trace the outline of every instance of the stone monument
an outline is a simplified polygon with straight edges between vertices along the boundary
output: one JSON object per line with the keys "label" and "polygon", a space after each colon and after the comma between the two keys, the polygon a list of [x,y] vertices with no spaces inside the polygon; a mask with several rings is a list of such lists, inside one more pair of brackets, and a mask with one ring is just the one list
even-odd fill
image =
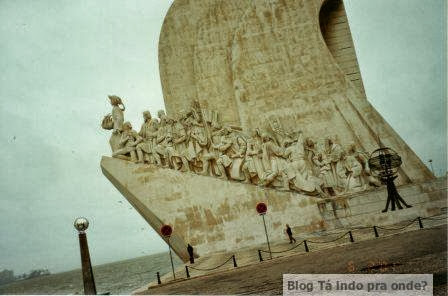
{"label": "stone monument", "polygon": [[[175,0],[165,18],[159,41],[159,59],[161,79],[167,113],[161,110],[154,119],[150,111],[143,111],[143,124],[139,130],[133,130],[131,123],[124,121],[124,104],[118,96],[109,96],[113,110],[102,121],[103,128],[113,130],[110,140],[113,157],[102,157],[101,166],[104,174],[157,232],[163,224],[173,225],[173,233],[169,242],[182,260],[188,261],[187,244],[194,245],[198,256],[263,244],[255,206],[260,201],[269,205],[268,229],[273,240],[281,240],[283,226],[287,223],[298,233],[370,224],[387,223],[438,213],[443,203],[443,194],[437,191],[441,184],[408,146],[371,105],[366,98],[343,2],[336,0]],[[386,197],[385,190],[371,173],[368,163],[369,154],[379,147],[378,137],[384,145],[391,147],[401,155],[403,163],[397,174],[399,189],[413,207],[399,213],[379,213]]]}

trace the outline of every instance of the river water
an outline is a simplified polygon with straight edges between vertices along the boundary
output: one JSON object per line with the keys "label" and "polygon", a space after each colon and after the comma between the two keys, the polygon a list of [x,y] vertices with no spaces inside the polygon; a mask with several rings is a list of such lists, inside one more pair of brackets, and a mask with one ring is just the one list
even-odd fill
{"label": "river water", "polygon": [[[128,294],[152,281],[156,280],[156,271],[162,275],[170,271],[171,267],[170,261],[168,253],[161,253],[97,266],[93,266],[93,270],[98,294],[110,293],[111,294]],[[0,285],[0,294],[83,294],[83,287],[81,269],[49,275],[2,285]],[[174,255],[174,260],[175,268],[183,263]]]}

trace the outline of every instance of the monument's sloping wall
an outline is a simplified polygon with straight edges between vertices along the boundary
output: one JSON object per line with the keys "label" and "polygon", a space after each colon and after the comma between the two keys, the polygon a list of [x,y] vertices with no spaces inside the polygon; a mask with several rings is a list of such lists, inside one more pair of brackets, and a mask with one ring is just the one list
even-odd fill
{"label": "monument's sloping wall", "polygon": [[264,127],[274,120],[278,120],[284,129],[291,131],[302,130],[305,136],[320,138],[337,136],[340,143],[354,143],[363,150],[370,152],[378,147],[378,135],[384,144],[396,150],[404,158],[398,181],[400,184],[423,181],[433,178],[429,170],[367,101],[343,4],[340,0],[278,0],[274,1],[248,0],[176,0],[170,9],[164,22],[160,37],[159,54],[160,73],[167,112],[172,115],[188,109],[197,98],[205,109],[220,111],[223,122],[240,126],[247,132],[255,128]]}
{"label": "monument's sloping wall", "polygon": [[333,57],[340,68],[349,79],[357,88],[361,93],[365,95],[364,87],[358,63],[354,45],[352,38],[348,21],[343,2],[342,0],[336,1],[326,1],[322,6],[319,16],[321,32],[327,46]]}
{"label": "monument's sloping wall", "polygon": [[257,202],[265,202],[269,208],[266,216],[267,228],[271,241],[285,240],[284,228],[286,223],[290,224],[296,235],[331,229],[373,225],[385,225],[415,218],[439,214],[442,207],[446,207],[446,178],[434,180],[426,183],[404,185],[398,189],[407,202],[414,206],[409,209],[393,212],[381,213],[386,201],[386,188],[379,189],[336,198],[326,199],[290,192],[281,191],[232,181],[225,181],[210,177],[147,165],[135,164],[128,161],[104,156],[101,161],[101,167],[104,174],[154,229],[159,235],[162,224],[171,224],[174,230],[170,243],[178,256],[187,262],[186,243],[192,244],[199,256],[225,251],[229,252],[246,247],[255,247],[265,244],[263,222],[255,209]]}
{"label": "monument's sloping wall", "polygon": [[171,104],[165,104],[167,113],[171,114],[180,110],[184,110],[188,109],[192,101],[198,97],[193,65],[194,65],[193,55],[197,37],[197,32],[196,28],[200,18],[208,11],[210,6],[216,0],[188,0],[184,1],[174,1],[165,17],[162,30],[172,33],[165,36],[162,32],[159,42],[159,59],[162,88],[165,100],[171,102]]}

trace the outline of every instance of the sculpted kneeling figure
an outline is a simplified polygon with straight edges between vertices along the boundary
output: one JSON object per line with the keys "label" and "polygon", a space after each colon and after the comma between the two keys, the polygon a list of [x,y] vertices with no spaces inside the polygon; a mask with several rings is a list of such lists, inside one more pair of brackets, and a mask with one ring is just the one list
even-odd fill
{"label": "sculpted kneeling figure", "polygon": [[119,144],[120,149],[117,150],[113,153],[113,157],[117,157],[115,156],[130,154],[131,160],[131,161],[136,162],[137,162],[136,150],[136,146],[142,141],[142,139],[136,131],[132,129],[132,126],[130,122],[126,122],[124,123],[123,123],[121,136]]}

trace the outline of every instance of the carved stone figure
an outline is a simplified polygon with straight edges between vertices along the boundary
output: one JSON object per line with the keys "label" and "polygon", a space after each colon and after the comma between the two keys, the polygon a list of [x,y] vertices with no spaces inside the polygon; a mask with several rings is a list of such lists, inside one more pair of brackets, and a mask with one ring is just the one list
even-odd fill
{"label": "carved stone figure", "polygon": [[193,168],[193,172],[199,166],[200,160],[199,156],[201,153],[202,147],[207,144],[205,134],[203,133],[197,118],[195,117],[196,113],[191,110],[185,114],[185,118],[183,121],[187,137],[186,150],[186,157],[190,164]]}
{"label": "carved stone figure", "polygon": [[241,181],[245,180],[245,176],[242,171],[243,164],[244,162],[247,149],[247,143],[245,138],[241,135],[240,135],[235,131],[233,131],[232,140],[232,144],[229,151],[232,163],[229,170],[230,178],[234,180],[238,180]]}
{"label": "carved stone figure", "polygon": [[169,140],[167,137],[169,134],[172,138],[172,131],[171,120],[166,117],[164,110],[158,110],[159,123],[159,127],[157,131],[156,142],[155,152],[157,153],[161,160],[162,166],[168,169],[170,165],[169,161],[167,148],[167,144]]}
{"label": "carved stone figure", "polygon": [[316,166],[319,170],[319,172],[318,177],[322,180],[323,184],[322,183],[323,191],[330,196],[332,196],[336,194],[335,190],[336,186],[336,182],[335,182],[333,173],[332,172],[330,162],[329,160],[325,158],[325,154],[319,153],[317,155],[313,157],[313,161]]}
{"label": "carved stone figure", "polygon": [[361,176],[362,166],[356,158],[352,155],[347,155],[346,152],[342,152],[340,161],[337,164],[337,172],[340,182],[344,186],[343,191],[344,193],[348,192],[359,191],[362,185],[361,180]]}
{"label": "carved stone figure", "polygon": [[122,130],[119,145],[120,148],[113,153],[114,157],[121,155],[125,155],[130,154],[130,161],[137,162],[136,150],[136,146],[143,140],[136,131],[132,129],[132,126],[130,122],[125,122],[122,126]]}
{"label": "carved stone figure", "polygon": [[273,133],[275,138],[277,142],[281,147],[285,147],[285,142],[288,141],[292,140],[292,135],[286,132],[281,125],[281,124],[278,118],[274,117],[269,122],[270,128]]}
{"label": "carved stone figure", "polygon": [[155,151],[157,132],[158,128],[158,124],[157,120],[153,119],[149,111],[144,111],[143,114],[144,122],[141,127],[139,134],[142,138],[142,142],[137,145],[136,149],[138,157],[138,162],[142,163],[146,161],[150,163],[154,163],[157,165],[161,165],[161,161],[159,155]]}
{"label": "carved stone figure", "polygon": [[168,159],[171,166],[175,169],[184,171],[188,171],[190,170],[188,161],[186,157],[189,157],[186,144],[187,140],[187,134],[184,126],[182,123],[182,115],[180,115],[178,120],[174,120],[168,117],[168,124],[171,128],[171,132],[167,136],[167,140],[166,142],[167,146],[166,150],[168,154]]}
{"label": "carved stone figure", "polygon": [[200,175],[213,175],[212,172],[213,164],[217,161],[218,155],[214,150],[214,148],[210,146],[211,140],[206,134],[204,127],[198,123],[195,127],[191,137],[195,139],[197,150],[197,158],[202,166],[202,170],[200,170]]}
{"label": "carved stone figure", "polygon": [[120,135],[122,127],[124,120],[124,114],[125,108],[120,97],[113,95],[109,95],[108,97],[112,106],[112,112],[104,117],[102,123],[102,128],[109,130],[113,130],[111,137],[109,141],[111,148],[112,152],[115,152],[118,148],[119,150]]}
{"label": "carved stone figure", "polygon": [[[281,186],[283,190],[289,190],[289,186],[288,181],[286,177],[286,164],[283,158],[284,152],[284,148],[280,147],[274,139],[273,137],[266,133],[262,135],[263,144],[262,145],[262,156],[263,164],[265,171],[261,179],[261,183],[265,186]],[[281,185],[277,183],[281,181]]]}
{"label": "carved stone figure", "polygon": [[113,131],[117,133],[118,132],[122,130],[122,126],[124,121],[124,116],[123,112],[125,111],[125,108],[120,97],[113,95],[111,95],[107,97],[109,97],[111,105],[113,106],[111,116],[112,114],[113,124]]}
{"label": "carved stone figure", "polygon": [[[260,131],[258,129],[254,129],[252,136],[247,141],[247,148],[246,152],[245,161],[242,167],[242,170],[245,176],[245,183],[257,183],[263,174],[264,170],[263,165],[261,160],[262,158],[262,152]],[[255,178],[259,179],[254,182]]]}
{"label": "carved stone figure", "polygon": [[305,138],[301,131],[288,132],[283,129],[279,120],[275,118],[267,122],[265,129],[255,129],[249,137],[238,127],[221,125],[217,111],[203,109],[195,100],[190,110],[180,112],[175,119],[166,115],[163,110],[157,111],[158,119],[153,119],[149,111],[142,112],[144,121],[139,133],[135,132],[129,122],[123,123],[124,106],[119,97],[109,96],[113,107],[112,114],[107,115],[103,120],[102,126],[106,129],[113,129],[111,140],[115,145],[113,156],[141,163],[148,163],[163,167],[230,180],[272,187],[282,190],[291,190],[307,194],[329,197],[368,189],[372,186],[380,186],[379,181],[370,174],[366,154],[356,150],[356,145],[350,144],[345,152],[335,136],[315,141],[310,138]]}
{"label": "carved stone figure", "polygon": [[347,150],[348,155],[352,155],[361,163],[362,167],[361,178],[362,186],[366,189],[371,185],[377,187],[381,186],[381,182],[371,174],[370,169],[368,162],[369,156],[366,152],[357,151],[356,146],[355,144],[350,144]]}
{"label": "carved stone figure", "polygon": [[226,172],[226,168],[229,168],[232,162],[230,155],[233,151],[229,151],[232,145],[233,141],[231,133],[232,133],[231,128],[226,126],[222,131],[222,135],[218,144],[212,144],[212,147],[219,151],[219,155],[217,160],[217,164],[219,173],[219,178],[228,179],[227,173]]}
{"label": "carved stone figure", "polygon": [[318,149],[316,142],[312,139],[313,138],[307,137],[304,144],[305,150],[305,157],[307,161],[307,162],[311,168],[313,175],[318,176],[320,175],[320,167],[315,161],[316,156],[320,153],[320,154],[324,154],[323,152],[319,152]]}
{"label": "carved stone figure", "polygon": [[305,159],[305,151],[304,144],[303,135],[301,131],[299,131],[297,140],[286,140],[287,147],[285,150],[285,156],[288,160],[288,164],[287,173],[288,183],[292,183],[293,188],[298,191],[312,193],[317,191],[322,197],[327,195],[322,191],[321,186],[323,182],[319,179],[314,176],[309,168]]}
{"label": "carved stone figure", "polygon": [[[178,168],[175,157],[177,157],[178,156],[176,152],[172,134],[168,133],[165,138],[164,141],[164,150],[166,154],[166,159],[165,159],[167,167],[175,169],[180,169],[181,165]],[[168,118],[168,122],[172,121]]]}
{"label": "carved stone figure", "polygon": [[330,164],[332,171],[333,176],[336,182],[337,187],[343,189],[345,185],[343,181],[344,180],[341,180],[339,175],[337,172],[337,166],[340,161],[341,161],[342,153],[344,152],[341,146],[337,143],[336,143],[334,137],[333,139],[329,137],[326,140],[325,145],[325,149],[326,157],[330,160]]}

